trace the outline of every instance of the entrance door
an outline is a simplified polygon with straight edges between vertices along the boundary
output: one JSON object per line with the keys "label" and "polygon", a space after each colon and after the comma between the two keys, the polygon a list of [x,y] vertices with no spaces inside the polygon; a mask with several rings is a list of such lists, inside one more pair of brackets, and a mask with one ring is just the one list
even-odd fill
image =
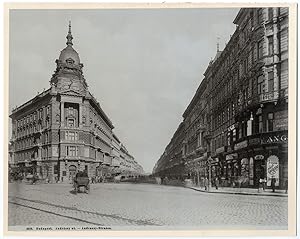
{"label": "entrance door", "polygon": [[76,166],[72,165],[70,166],[69,167],[69,179],[71,182],[76,175],[77,171],[77,170]]}

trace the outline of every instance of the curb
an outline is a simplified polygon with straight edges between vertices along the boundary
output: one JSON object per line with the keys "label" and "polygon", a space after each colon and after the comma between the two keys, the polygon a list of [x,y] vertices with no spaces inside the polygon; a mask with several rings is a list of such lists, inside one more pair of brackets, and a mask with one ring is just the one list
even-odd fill
{"label": "curb", "polygon": [[193,188],[191,187],[186,187],[185,185],[185,188],[191,189],[197,191],[205,193],[210,193],[214,194],[212,193],[221,194],[226,194],[243,195],[260,196],[267,196],[284,197],[288,197],[288,194],[268,194],[256,193],[240,192],[231,192],[217,191],[219,192],[213,191],[207,191],[200,189]]}

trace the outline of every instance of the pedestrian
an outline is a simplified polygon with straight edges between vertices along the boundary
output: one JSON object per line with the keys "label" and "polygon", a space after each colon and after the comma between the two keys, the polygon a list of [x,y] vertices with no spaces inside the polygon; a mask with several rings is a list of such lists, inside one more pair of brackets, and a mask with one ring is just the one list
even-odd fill
{"label": "pedestrian", "polygon": [[32,179],[32,184],[35,184],[38,178],[38,177],[36,173],[34,173]]}
{"label": "pedestrian", "polygon": [[271,184],[272,192],[275,192],[275,186],[276,180],[273,175],[271,179]]}
{"label": "pedestrian", "polygon": [[217,191],[219,186],[219,181],[218,177],[216,177],[215,182],[215,186]]}
{"label": "pedestrian", "polygon": [[285,192],[287,195],[288,189],[288,178],[285,182]]}
{"label": "pedestrian", "polygon": [[209,190],[208,189],[208,180],[206,176],[204,180],[205,191]]}
{"label": "pedestrian", "polygon": [[265,177],[263,180],[263,191],[265,191],[266,187],[267,179]]}
{"label": "pedestrian", "polygon": [[260,178],[259,181],[258,192],[261,192],[261,190],[263,187],[263,183],[264,179],[262,178]]}

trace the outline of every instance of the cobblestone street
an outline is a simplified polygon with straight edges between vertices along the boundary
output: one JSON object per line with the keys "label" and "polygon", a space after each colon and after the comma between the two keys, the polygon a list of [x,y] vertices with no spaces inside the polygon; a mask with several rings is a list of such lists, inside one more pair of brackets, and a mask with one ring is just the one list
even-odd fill
{"label": "cobblestone street", "polygon": [[267,229],[287,229],[287,197],[211,194],[199,192],[185,188],[159,185],[143,184],[92,184],[90,194],[80,193],[75,195],[71,184],[42,184],[34,185],[11,183],[9,187],[9,197],[8,220],[9,226],[33,226],[109,226],[113,229],[126,226],[143,229],[151,228],[164,229],[164,227],[189,228],[193,227],[200,228],[216,228]]}

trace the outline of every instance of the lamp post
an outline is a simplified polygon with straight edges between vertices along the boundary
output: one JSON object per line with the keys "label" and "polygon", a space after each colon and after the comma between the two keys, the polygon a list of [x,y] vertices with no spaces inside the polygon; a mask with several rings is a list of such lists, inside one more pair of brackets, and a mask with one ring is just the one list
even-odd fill
{"label": "lamp post", "polygon": [[209,171],[208,174],[209,174],[208,183],[208,191],[210,191],[211,185],[211,165],[212,159],[210,155],[207,162],[208,162]]}

